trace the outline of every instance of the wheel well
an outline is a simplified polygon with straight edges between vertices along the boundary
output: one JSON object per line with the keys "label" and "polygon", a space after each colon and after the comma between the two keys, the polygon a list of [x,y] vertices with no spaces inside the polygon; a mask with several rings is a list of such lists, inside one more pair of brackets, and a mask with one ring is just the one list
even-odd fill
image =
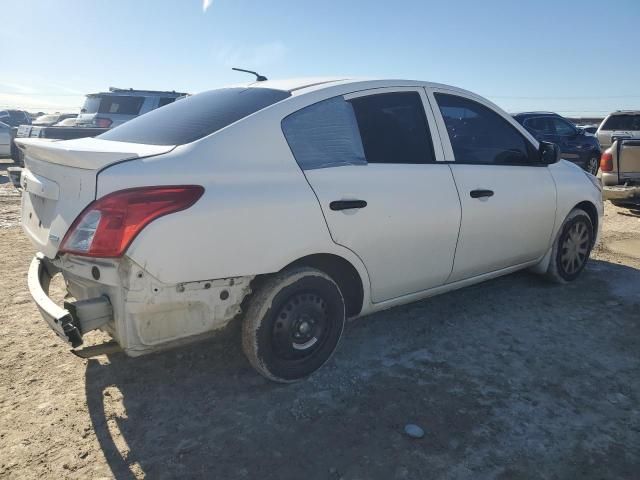
{"label": "wheel well", "polygon": [[597,210],[594,204],[588,201],[583,201],[575,206],[574,208],[578,208],[584,210],[589,216],[592,223],[594,227],[594,241],[595,239],[595,232],[597,232],[598,226],[598,215]]}
{"label": "wheel well", "polygon": [[332,278],[338,285],[344,297],[347,317],[355,316],[359,314],[362,308],[364,293],[362,280],[356,268],[349,262],[343,258],[336,255],[328,254],[315,254],[303,257],[291,263],[284,268],[304,266],[315,268],[324,272]]}

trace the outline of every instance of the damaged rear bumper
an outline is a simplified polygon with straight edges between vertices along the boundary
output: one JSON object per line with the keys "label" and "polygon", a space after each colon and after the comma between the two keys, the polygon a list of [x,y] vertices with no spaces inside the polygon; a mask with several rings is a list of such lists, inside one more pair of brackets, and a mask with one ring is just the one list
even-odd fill
{"label": "damaged rear bumper", "polygon": [[113,318],[113,310],[109,299],[105,296],[73,302],[64,302],[64,308],[56,304],[49,296],[49,288],[51,280],[60,270],[56,267],[42,254],[38,253],[32,260],[28,274],[28,287],[31,295],[46,322],[57,335],[74,348],[83,344],[82,335],[107,323]]}

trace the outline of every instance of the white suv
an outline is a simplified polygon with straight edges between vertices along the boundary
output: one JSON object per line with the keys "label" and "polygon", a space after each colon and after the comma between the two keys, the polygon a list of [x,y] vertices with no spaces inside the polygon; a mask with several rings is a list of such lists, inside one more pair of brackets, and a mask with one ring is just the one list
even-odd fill
{"label": "white suv", "polygon": [[[556,145],[538,142],[508,114],[481,97],[453,87],[423,82],[394,80],[362,81],[314,79],[260,82],[201,93],[141,116],[98,137],[56,142],[25,138],[18,141],[24,153],[22,228],[40,252],[31,264],[28,282],[31,294],[51,328],[74,347],[82,345],[84,333],[97,328],[107,331],[127,354],[135,356],[192,340],[220,328],[239,315],[243,323],[243,347],[252,365],[267,378],[288,382],[305,377],[325,363],[337,346],[346,318],[368,314],[526,268],[547,274],[558,282],[573,281],[584,267],[599,231],[603,211],[599,181],[570,162],[559,161]],[[61,308],[48,297],[49,279],[59,271],[64,276],[71,299]],[[83,356],[104,352],[100,347],[86,347],[77,352]]]}

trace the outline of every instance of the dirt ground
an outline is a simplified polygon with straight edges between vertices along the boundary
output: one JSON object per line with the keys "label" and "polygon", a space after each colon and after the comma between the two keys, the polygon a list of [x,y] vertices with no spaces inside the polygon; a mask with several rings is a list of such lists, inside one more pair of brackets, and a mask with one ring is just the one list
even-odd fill
{"label": "dirt ground", "polygon": [[[309,380],[286,386],[270,383],[255,373],[243,357],[233,328],[217,338],[189,347],[132,360],[119,354],[88,361],[74,357],[42,321],[26,290],[26,270],[34,251],[16,224],[20,197],[13,192],[0,166],[0,477],[15,479],[181,478],[252,479],[531,479],[639,479],[640,475],[640,213],[607,205],[603,241],[578,281],[565,286],[552,285],[531,274],[520,273],[350,322],[333,360]],[[402,432],[406,423],[418,424],[427,432],[422,440],[411,439]]]}

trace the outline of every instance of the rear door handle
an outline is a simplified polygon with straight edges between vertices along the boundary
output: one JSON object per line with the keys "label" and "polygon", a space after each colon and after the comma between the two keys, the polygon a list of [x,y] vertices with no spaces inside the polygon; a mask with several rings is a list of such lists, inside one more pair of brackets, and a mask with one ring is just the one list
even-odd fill
{"label": "rear door handle", "polygon": [[494,193],[492,190],[484,189],[475,189],[477,190],[472,190],[470,193],[471,198],[477,198],[490,197],[494,195]]}
{"label": "rear door handle", "polygon": [[367,202],[363,200],[341,200],[337,201],[332,201],[330,204],[330,209],[336,211],[340,210],[353,209],[358,209],[363,208],[367,206]]}

